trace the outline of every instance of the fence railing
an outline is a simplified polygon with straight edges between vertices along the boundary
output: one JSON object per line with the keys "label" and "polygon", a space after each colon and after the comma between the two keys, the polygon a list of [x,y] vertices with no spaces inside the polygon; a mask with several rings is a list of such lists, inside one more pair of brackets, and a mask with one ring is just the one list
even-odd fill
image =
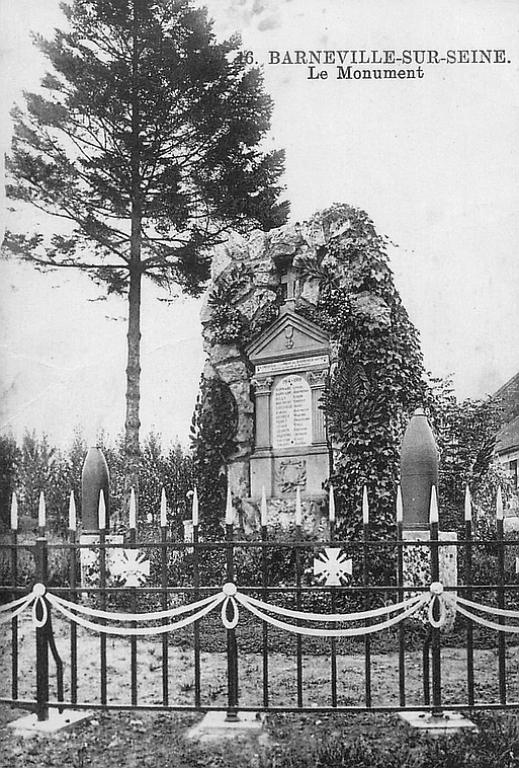
{"label": "fence railing", "polygon": [[[519,632],[519,585],[516,581],[516,557],[519,552],[519,540],[505,537],[502,513],[498,512],[495,538],[483,541],[473,536],[470,508],[466,513],[464,539],[440,539],[437,510],[432,503],[429,536],[415,541],[403,532],[401,516],[397,514],[394,541],[372,540],[367,505],[360,540],[339,540],[333,515],[326,541],[308,540],[298,519],[292,536],[282,541],[272,538],[265,517],[255,539],[240,539],[228,515],[224,537],[218,541],[200,540],[197,513],[191,541],[172,540],[164,514],[155,540],[138,541],[135,523],[125,541],[113,541],[102,527],[96,539],[85,543],[72,527],[66,541],[47,541],[44,510],[40,508],[39,535],[34,542],[21,541],[15,528],[2,544],[4,582],[1,588],[0,622],[10,627],[3,640],[9,651],[10,695],[2,695],[1,702],[36,710],[40,719],[47,719],[49,708],[132,708],[190,710],[225,709],[231,720],[242,710],[429,710],[510,707],[519,705],[514,639]],[[213,693],[207,653],[219,662],[225,657],[225,698]],[[143,676],[142,653],[160,649],[152,690],[149,675]],[[442,569],[442,554],[454,550],[459,563],[449,584]],[[115,670],[109,659],[113,648],[128,644],[127,664]],[[109,695],[113,677],[128,671],[124,697]],[[96,647],[97,673],[88,673],[88,695],[84,693],[86,656]],[[492,653],[497,644],[497,685],[493,680],[485,641]],[[392,684],[380,687],[381,667],[384,663],[394,672]],[[458,654],[454,677],[448,655],[463,646],[464,661]],[[31,651],[26,627],[31,620],[35,626],[35,643]],[[181,663],[177,649],[178,637],[190,655]],[[425,560],[427,568],[417,575],[415,553]],[[190,683],[179,682],[181,669],[189,671]],[[296,662],[293,677],[285,674],[291,658]],[[34,563],[28,572],[27,557]]]}

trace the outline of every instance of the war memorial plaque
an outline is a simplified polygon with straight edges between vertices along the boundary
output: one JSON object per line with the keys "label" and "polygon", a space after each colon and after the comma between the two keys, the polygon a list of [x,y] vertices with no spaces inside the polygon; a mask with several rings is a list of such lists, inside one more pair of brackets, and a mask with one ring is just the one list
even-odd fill
{"label": "war memorial plaque", "polygon": [[289,375],[281,379],[275,388],[273,404],[273,447],[280,449],[307,446],[312,442],[311,415],[311,394],[309,385],[304,378],[298,375]]}

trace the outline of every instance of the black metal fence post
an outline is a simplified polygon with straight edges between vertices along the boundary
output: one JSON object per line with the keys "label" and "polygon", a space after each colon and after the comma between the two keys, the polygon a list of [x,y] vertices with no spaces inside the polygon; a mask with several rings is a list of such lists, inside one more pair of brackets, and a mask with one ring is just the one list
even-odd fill
{"label": "black metal fence post", "polygon": [[[106,529],[103,527],[99,529],[99,580],[100,592],[99,603],[102,611],[107,611],[107,595],[106,590],[107,580],[106,547]],[[107,701],[107,636],[104,632],[100,632],[99,636],[100,648],[100,696],[102,705],[106,705]],[[100,623],[105,625],[105,621],[103,618]]]}
{"label": "black metal fence post", "polygon": [[[75,622],[71,620],[70,625],[70,662],[71,680],[70,684],[71,688],[71,701],[73,704],[77,703],[77,626]],[[69,541],[70,545],[69,558],[69,579],[71,598],[72,602],[77,602],[76,579],[77,559],[76,532],[75,528],[69,530]]]}
{"label": "black metal fence post", "polygon": [[[398,626],[399,652],[399,703],[402,708],[406,703],[405,668],[405,630],[404,623],[402,620]],[[401,603],[404,599],[404,579],[403,556],[403,524],[400,512],[397,518],[397,575],[398,599]]]}
{"label": "black metal fence post", "polygon": [[[332,707],[337,707],[337,641],[335,637],[331,637],[331,652],[330,656],[331,666],[331,693]],[[336,587],[332,586],[330,587],[331,599],[331,610],[333,614],[337,613],[337,600]],[[336,534],[336,530],[335,518],[329,520],[330,543],[333,544]],[[338,625],[334,622],[332,626],[335,629]]]}
{"label": "black metal fence post", "polygon": [[[161,559],[160,561],[161,567],[160,571],[161,575],[161,606],[162,610],[167,610],[168,606],[168,555],[167,540],[168,532],[166,519],[161,520]],[[168,632],[163,632],[161,636],[162,652],[162,701],[164,706],[168,706],[169,702],[169,659],[168,636]]]}
{"label": "black metal fence post", "polygon": [[[266,621],[262,621],[262,673],[263,701],[263,706],[268,708],[269,702],[269,665],[268,642],[268,625]],[[268,554],[267,549],[268,531],[265,519],[263,519],[261,526],[262,556],[262,588],[263,586],[262,596],[265,602],[268,598],[268,585],[269,581],[268,572]]]}
{"label": "black metal fence post", "polygon": [[[369,534],[369,515],[366,492],[364,492],[363,507],[363,537],[362,560],[363,605],[365,610],[369,610],[370,604],[368,591],[369,579],[368,548]],[[364,638],[365,674],[365,699],[366,707],[370,708],[372,704],[371,695],[371,640],[369,634],[365,634]],[[369,626],[369,620],[366,620],[364,626]]]}
{"label": "black metal fence post", "polygon": [[[132,706],[137,705],[138,701],[137,659],[137,636],[132,634],[130,637],[130,663],[131,685],[131,702]],[[137,532],[135,527],[130,524],[129,537],[128,536],[130,548],[135,549],[137,546]],[[136,589],[133,585],[130,589],[131,603],[131,611],[133,614],[137,613],[137,593]],[[137,628],[137,622],[131,621],[131,629]]]}
{"label": "black metal fence post", "polygon": [[[238,656],[236,636],[236,630],[232,628],[227,630],[227,656],[228,678],[228,705],[226,717],[226,721],[234,721],[238,720]],[[226,574],[227,582],[234,583],[234,568],[233,523],[226,523],[226,539],[227,543],[226,554]]]}
{"label": "black metal fence post", "polygon": [[[12,699],[15,700],[18,698],[18,618],[14,617],[11,622],[11,642],[12,646],[11,657],[11,689]],[[12,544],[11,553],[11,565],[12,583],[14,590],[12,596],[13,601],[17,596],[16,589],[18,582],[18,560],[17,549],[18,541],[16,527],[11,530],[11,540]]]}
{"label": "black metal fence post", "polygon": [[[302,554],[301,548],[302,538],[302,523],[296,518],[295,547],[296,595],[296,611],[302,612]],[[296,636],[296,664],[297,708],[303,708],[303,668],[302,645],[302,636],[298,633]],[[301,624],[300,619],[297,619],[297,626]],[[296,505],[301,502],[296,501]]]}
{"label": "black metal fence post", "polygon": [[[441,675],[441,660],[440,637],[440,628],[432,626],[432,642],[431,646],[432,652],[432,714],[436,716],[442,716]],[[439,525],[437,519],[430,522],[431,570],[431,582],[439,582],[440,578],[439,557]],[[439,600],[435,599],[435,603],[433,607],[433,618],[438,621],[440,614]]]}
{"label": "black metal fence post", "polygon": [[[201,654],[200,623],[198,619],[193,625],[194,655],[194,684],[195,706],[200,708],[201,702]],[[200,579],[199,556],[199,527],[197,519],[193,526],[193,579],[194,595],[195,601],[200,600]]]}
{"label": "black metal fence post", "polygon": [[[465,504],[465,583],[466,586],[465,593],[467,599],[472,600],[472,591],[471,587],[473,578],[472,571],[472,520],[470,502],[470,497],[467,489]],[[469,705],[474,705],[474,662],[473,639],[473,625],[471,620],[467,618],[466,622],[467,644],[467,685],[468,701]]]}
{"label": "black metal fence post", "polygon": [[[498,555],[498,581],[499,587],[497,593],[497,600],[498,608],[502,610],[505,608],[505,550],[504,529],[503,510],[501,492],[499,488],[498,495],[498,505],[496,525],[497,533]],[[499,689],[499,698],[502,705],[506,704],[506,648],[505,633],[501,630],[498,634],[498,667]],[[499,615],[498,620],[498,624],[504,624],[504,618]]]}
{"label": "black metal fence post", "polygon": [[[36,627],[36,680],[37,720],[42,721],[48,720],[49,680],[48,637],[48,619],[45,625]],[[45,536],[39,536],[36,540],[35,548],[36,570],[37,581],[46,587],[48,580],[48,557],[47,540]],[[42,607],[36,607],[36,618],[41,621],[44,617]],[[44,595],[41,599],[46,603],[47,612],[51,611]]]}

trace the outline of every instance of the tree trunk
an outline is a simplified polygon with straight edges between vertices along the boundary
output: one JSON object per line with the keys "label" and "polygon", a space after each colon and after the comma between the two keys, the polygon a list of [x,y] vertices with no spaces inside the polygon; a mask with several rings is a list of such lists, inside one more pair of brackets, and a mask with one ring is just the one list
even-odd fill
{"label": "tree trunk", "polygon": [[141,340],[140,321],[141,295],[141,283],[142,277],[140,263],[135,263],[130,272],[130,281],[128,297],[127,367],[126,372],[127,379],[126,400],[125,441],[126,458],[128,463],[128,474],[131,478],[129,485],[136,485],[137,481],[135,474],[138,469],[140,453],[139,438],[140,421],[139,417],[140,397],[140,344]]}
{"label": "tree trunk", "polygon": [[142,270],[141,257],[142,240],[141,236],[142,212],[140,162],[140,126],[139,99],[137,79],[138,69],[138,0],[133,1],[132,79],[131,128],[132,135],[131,148],[131,220],[128,307],[128,326],[127,343],[128,355],[126,372],[127,376],[125,436],[126,471],[125,484],[125,494],[127,505],[131,488],[134,488],[138,499],[138,490],[140,459],[139,433],[140,425],[139,413],[140,401],[140,343],[141,339],[140,322]]}

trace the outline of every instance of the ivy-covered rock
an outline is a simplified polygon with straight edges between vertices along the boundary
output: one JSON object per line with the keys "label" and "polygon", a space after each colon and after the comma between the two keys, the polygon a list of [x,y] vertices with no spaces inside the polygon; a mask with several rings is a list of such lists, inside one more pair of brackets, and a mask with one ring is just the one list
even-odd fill
{"label": "ivy-covered rock", "polygon": [[[222,246],[213,265],[213,276],[202,318],[204,345],[207,356],[206,376],[215,376],[228,386],[235,397],[239,421],[239,442],[222,460],[226,465],[238,459],[242,462],[253,450],[253,408],[249,389],[252,373],[246,354],[247,344],[274,323],[283,304],[282,275],[289,267],[297,277],[294,309],[328,331],[336,360],[323,403],[334,457],[330,475],[336,492],[340,535],[359,537],[362,486],[368,486],[374,536],[384,537],[393,531],[395,486],[398,476],[400,442],[404,426],[415,407],[423,404],[426,388],[419,339],[396,290],[387,255],[388,240],[377,233],[367,213],[345,204],[336,204],[303,223],[252,234],[249,239],[234,237],[232,243]],[[243,473],[240,469],[240,492],[243,496]],[[241,370],[242,388],[235,387]]]}

